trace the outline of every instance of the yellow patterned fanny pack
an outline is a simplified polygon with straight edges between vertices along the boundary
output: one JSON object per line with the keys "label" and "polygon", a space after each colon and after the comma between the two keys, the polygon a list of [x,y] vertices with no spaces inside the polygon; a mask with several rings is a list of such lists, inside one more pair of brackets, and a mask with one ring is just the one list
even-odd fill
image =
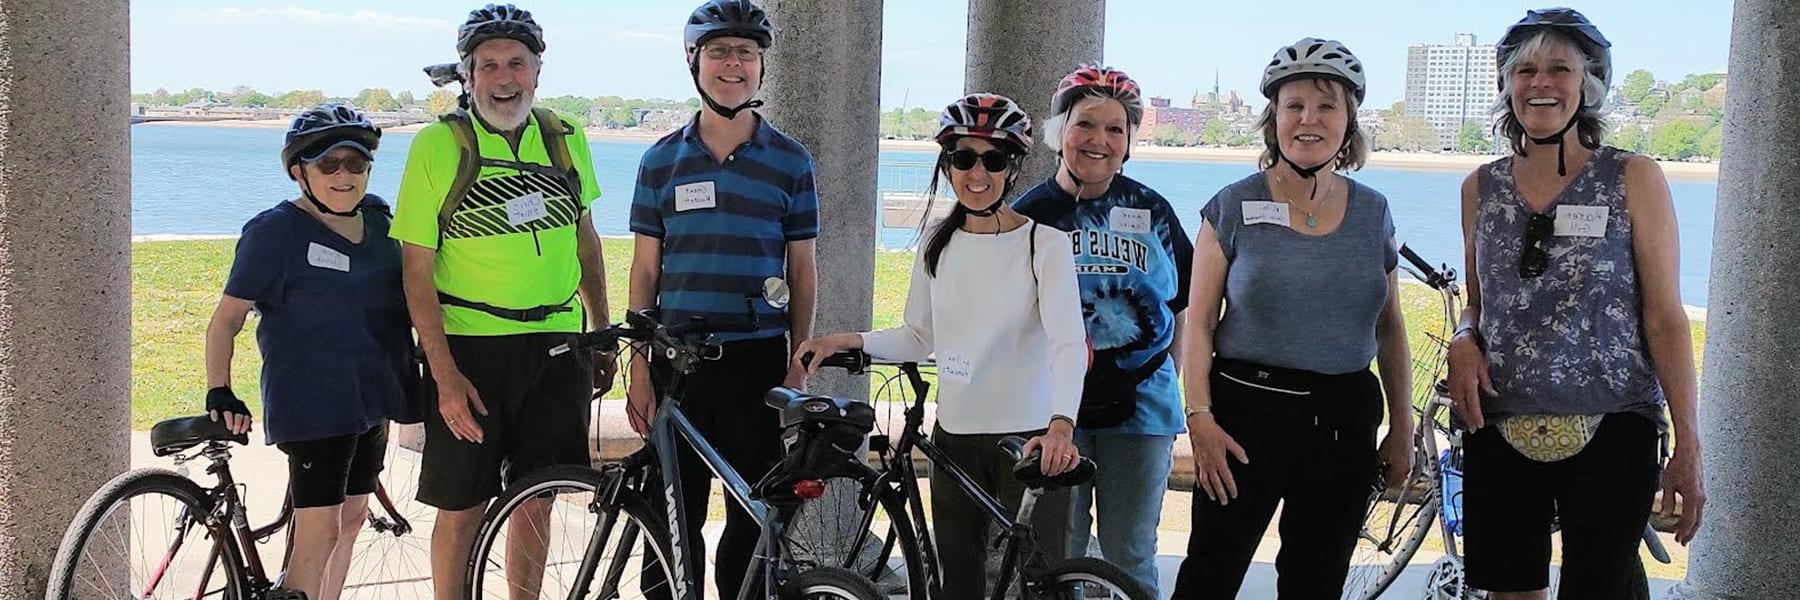
{"label": "yellow patterned fanny pack", "polygon": [[1537,462],[1552,462],[1566,459],[1580,452],[1594,436],[1605,415],[1518,415],[1499,422],[1500,433],[1515,450]]}

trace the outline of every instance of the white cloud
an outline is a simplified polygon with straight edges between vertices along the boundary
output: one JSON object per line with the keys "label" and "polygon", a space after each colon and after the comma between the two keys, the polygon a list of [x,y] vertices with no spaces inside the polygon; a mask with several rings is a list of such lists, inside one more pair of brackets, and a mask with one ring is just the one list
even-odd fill
{"label": "white cloud", "polygon": [[248,9],[233,7],[223,7],[211,15],[222,23],[274,20],[311,25],[359,27],[388,30],[433,30],[438,31],[453,30],[456,24],[444,19],[390,14],[369,10],[362,10],[350,13],[334,13],[293,6],[281,8],[262,8]]}

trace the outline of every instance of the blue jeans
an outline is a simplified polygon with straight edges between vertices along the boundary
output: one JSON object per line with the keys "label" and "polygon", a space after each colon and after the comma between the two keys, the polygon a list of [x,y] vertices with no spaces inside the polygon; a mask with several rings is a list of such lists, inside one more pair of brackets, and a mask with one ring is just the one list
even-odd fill
{"label": "blue jeans", "polygon": [[1174,436],[1164,436],[1095,432],[1077,429],[1074,438],[1080,453],[1096,462],[1098,467],[1093,483],[1071,489],[1071,501],[1068,556],[1075,557],[1085,556],[1093,520],[1089,509],[1095,504],[1095,488],[1106,490],[1098,494],[1099,541],[1104,559],[1120,568],[1160,597],[1156,564],[1157,530],[1171,466]]}

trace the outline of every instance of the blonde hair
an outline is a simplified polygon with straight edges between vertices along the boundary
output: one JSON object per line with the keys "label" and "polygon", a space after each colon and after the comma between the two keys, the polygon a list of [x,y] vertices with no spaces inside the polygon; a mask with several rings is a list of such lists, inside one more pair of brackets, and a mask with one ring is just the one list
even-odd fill
{"label": "blonde hair", "polygon": [[[1371,144],[1367,133],[1359,126],[1357,118],[1358,103],[1356,98],[1340,80],[1323,77],[1309,78],[1320,90],[1336,94],[1343,100],[1348,116],[1345,135],[1345,144],[1336,157],[1336,164],[1332,170],[1358,170],[1367,162]],[[1279,94],[1279,87],[1274,97],[1267,103],[1256,124],[1256,128],[1261,132],[1265,146],[1259,158],[1259,166],[1264,170],[1274,167],[1279,159],[1279,140],[1276,130],[1277,101]],[[1295,80],[1282,84],[1284,86],[1299,81]]]}
{"label": "blonde hair", "polygon": [[1109,101],[1119,102],[1127,111],[1127,149],[1135,144],[1137,134],[1141,128],[1141,123],[1134,123],[1130,115],[1130,107],[1115,98],[1089,95],[1078,100],[1064,113],[1052,116],[1043,122],[1044,135],[1041,139],[1043,144],[1048,147],[1055,153],[1061,153],[1063,138],[1070,116],[1079,109],[1084,109]]}

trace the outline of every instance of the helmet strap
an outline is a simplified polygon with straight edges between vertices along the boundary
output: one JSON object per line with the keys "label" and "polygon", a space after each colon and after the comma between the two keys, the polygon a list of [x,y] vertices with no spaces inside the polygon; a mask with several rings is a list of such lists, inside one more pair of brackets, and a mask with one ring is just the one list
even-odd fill
{"label": "helmet strap", "polygon": [[343,217],[353,217],[359,215],[360,204],[347,211],[338,211],[334,210],[316,198],[311,191],[311,187],[310,182],[307,178],[305,167],[302,164],[300,176],[302,183],[302,188],[303,196],[312,204],[314,208],[323,213]]}
{"label": "helmet strap", "polygon": [[[1559,177],[1567,175],[1565,145],[1566,133],[1575,127],[1579,123],[1580,109],[1579,106],[1576,112],[1565,126],[1555,134],[1542,138],[1528,137],[1532,143],[1543,145],[1556,144],[1558,156],[1557,169]],[[1585,94],[1581,100],[1585,103]]]}

